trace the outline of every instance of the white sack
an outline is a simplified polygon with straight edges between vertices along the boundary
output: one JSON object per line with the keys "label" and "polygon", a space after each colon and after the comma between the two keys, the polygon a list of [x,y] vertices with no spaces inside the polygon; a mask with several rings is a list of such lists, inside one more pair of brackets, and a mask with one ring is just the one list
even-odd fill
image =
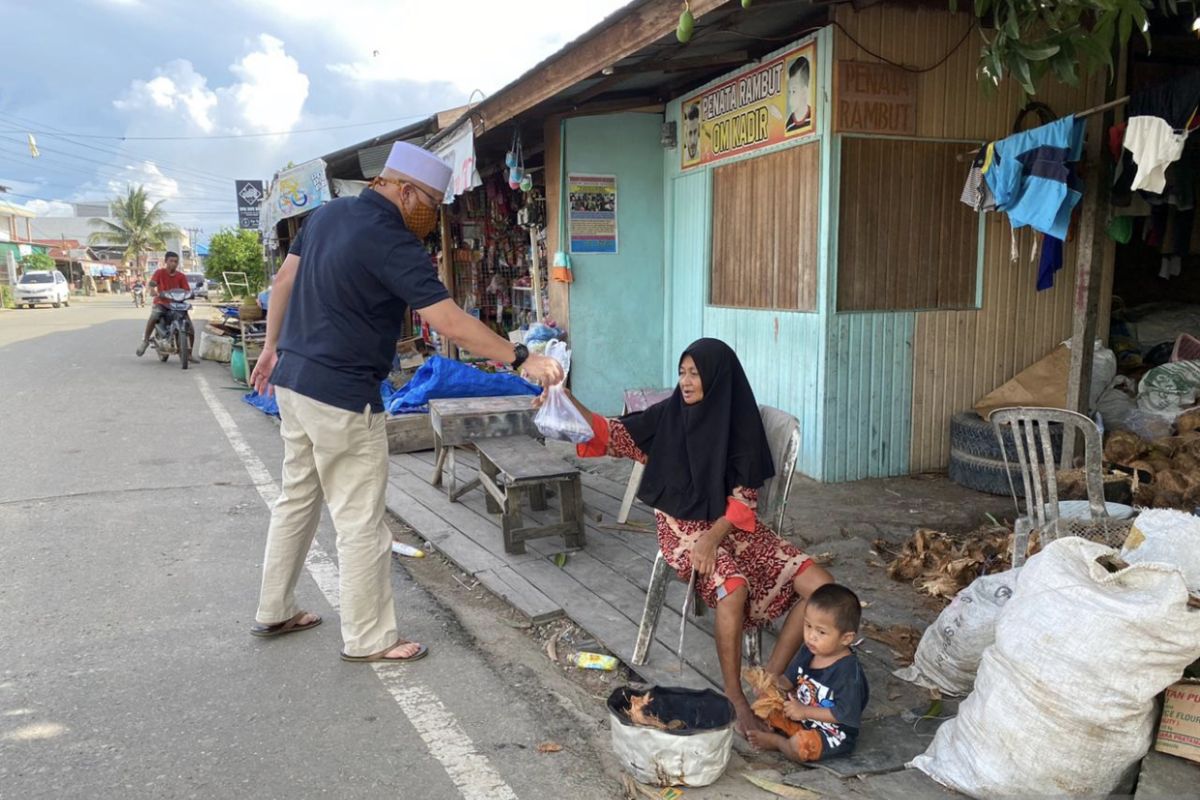
{"label": "white sack", "polygon": [[971,691],[983,653],[994,641],[997,618],[1015,590],[1019,573],[1019,569],[979,577],[958,593],[933,624],[926,629],[915,652],[913,664],[894,673],[899,678],[925,688],[939,691],[949,696],[963,696]]}
{"label": "white sack", "polygon": [[1165,509],[1154,509],[1141,512],[1132,527],[1121,552],[1121,557],[1130,564],[1156,562],[1179,567],[1190,592],[1200,595],[1200,518],[1181,511]]}
{"label": "white sack", "polygon": [[1155,696],[1180,678],[1184,669],[1200,654],[1200,612],[1187,609],[1188,592],[1180,570],[1157,564],[1138,564],[1112,574],[1095,560],[1115,550],[1073,537],[1057,540],[1023,566],[1019,588],[999,616],[995,643],[985,651],[973,691],[961,705],[958,717],[941,726],[928,750],[910,764],[938,782],[976,798],[1101,796],[1115,789],[1125,770],[1149,751],[1156,713]]}

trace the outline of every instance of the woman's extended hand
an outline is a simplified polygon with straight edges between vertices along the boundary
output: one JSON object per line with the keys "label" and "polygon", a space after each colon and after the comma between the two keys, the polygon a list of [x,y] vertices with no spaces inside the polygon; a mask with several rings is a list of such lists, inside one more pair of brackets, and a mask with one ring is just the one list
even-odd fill
{"label": "woman's extended hand", "polygon": [[[544,386],[542,392],[533,398],[532,402],[532,406],[534,410],[540,409],[548,399],[550,386]],[[554,384],[554,386],[558,386],[561,391],[566,395],[568,399],[574,399],[569,390],[565,385]]]}
{"label": "woman's extended hand", "polygon": [[692,547],[691,554],[692,568],[699,576],[707,577],[715,571],[716,554],[719,541],[708,533],[700,535]]}

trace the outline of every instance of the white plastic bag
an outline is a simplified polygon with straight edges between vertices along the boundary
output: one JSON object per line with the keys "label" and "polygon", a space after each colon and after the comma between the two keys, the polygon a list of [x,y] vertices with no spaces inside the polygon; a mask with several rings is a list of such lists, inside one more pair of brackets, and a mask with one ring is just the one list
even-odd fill
{"label": "white plastic bag", "polygon": [[563,389],[563,384],[559,383],[546,389],[546,399],[534,417],[534,424],[546,438],[582,444],[589,441],[594,437],[591,425],[578,410]]}
{"label": "white plastic bag", "polygon": [[978,578],[957,594],[951,603],[925,631],[918,646],[911,666],[895,671],[895,675],[905,681],[952,696],[962,696],[971,692],[983,652],[994,642],[996,622],[1002,608],[1014,594],[1020,568]]}
{"label": "white plastic bag", "polygon": [[1149,750],[1156,714],[1155,696],[1177,680],[1200,651],[1200,612],[1189,609],[1187,588],[1180,570],[1160,564],[1138,564],[1113,573],[1096,561],[1099,556],[1116,554],[1111,548],[1074,537],[1056,540],[1023,566],[1017,590],[998,618],[995,643],[985,651],[972,692],[961,705],[958,716],[941,726],[928,750],[910,764],[940,783],[975,798],[1026,797],[1096,797],[1112,792],[1128,768]]}
{"label": "white plastic bag", "polygon": [[1190,592],[1200,595],[1200,518],[1181,511],[1165,509],[1145,510],[1138,516],[1122,548],[1121,557],[1129,563],[1161,563],[1176,566],[1181,570]]}

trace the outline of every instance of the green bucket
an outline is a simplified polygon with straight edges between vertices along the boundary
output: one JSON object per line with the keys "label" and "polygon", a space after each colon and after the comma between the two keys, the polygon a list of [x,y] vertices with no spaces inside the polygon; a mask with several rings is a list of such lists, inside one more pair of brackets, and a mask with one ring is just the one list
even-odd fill
{"label": "green bucket", "polygon": [[248,383],[247,367],[243,344],[237,343],[232,346],[230,366],[233,379],[238,382],[244,383]]}

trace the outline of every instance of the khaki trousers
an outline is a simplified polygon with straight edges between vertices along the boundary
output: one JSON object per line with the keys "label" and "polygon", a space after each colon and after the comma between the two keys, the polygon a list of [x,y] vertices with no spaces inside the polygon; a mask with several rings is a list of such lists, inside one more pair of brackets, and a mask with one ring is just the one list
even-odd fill
{"label": "khaki trousers", "polygon": [[340,577],[340,615],[345,654],[355,656],[371,655],[393,646],[398,638],[391,580],[391,534],[384,521],[388,460],[384,413],[351,412],[325,404],[285,388],[275,387],[285,448],[281,494],[272,510],[265,555],[257,621],[267,625],[287,620],[300,611],[293,594],[320,519],[322,498],[327,502],[335,528]]}

